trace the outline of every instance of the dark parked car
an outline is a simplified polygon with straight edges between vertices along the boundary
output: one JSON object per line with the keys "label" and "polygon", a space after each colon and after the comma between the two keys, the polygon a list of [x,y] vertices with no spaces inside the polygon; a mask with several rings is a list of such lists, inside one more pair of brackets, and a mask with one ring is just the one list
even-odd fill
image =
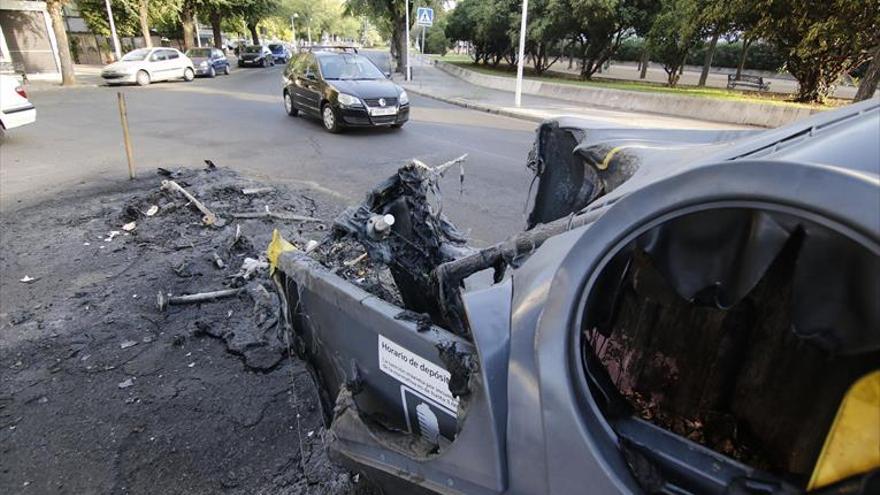
{"label": "dark parked car", "polygon": [[268,47],[261,45],[252,45],[243,48],[240,53],[238,61],[238,67],[253,66],[259,66],[263,67],[274,66],[275,60],[271,52]]}
{"label": "dark parked car", "polygon": [[185,53],[192,60],[196,75],[201,76],[215,77],[219,73],[229,75],[231,70],[229,61],[223,51],[215,48],[192,48]]}
{"label": "dark parked car", "polygon": [[272,54],[275,61],[279,63],[286,63],[290,61],[291,57],[291,53],[284,45],[280,44],[269,44],[268,47]]}
{"label": "dark parked car", "polygon": [[285,109],[289,115],[295,116],[302,112],[321,118],[325,128],[331,132],[338,132],[345,127],[362,127],[385,126],[399,128],[405,124],[409,116],[409,102],[407,93],[400,87],[388,79],[369,59],[357,54],[319,51],[300,54],[293,57],[284,74],[285,83],[283,94]]}

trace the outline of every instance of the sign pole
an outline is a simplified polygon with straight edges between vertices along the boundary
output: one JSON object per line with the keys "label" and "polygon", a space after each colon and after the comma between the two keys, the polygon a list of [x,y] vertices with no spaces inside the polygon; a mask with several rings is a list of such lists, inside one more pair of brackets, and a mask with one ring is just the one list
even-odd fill
{"label": "sign pole", "polygon": [[405,0],[405,19],[406,23],[405,36],[405,44],[406,48],[405,53],[405,80],[410,82],[411,78],[410,64],[409,55],[410,57],[409,48],[410,27],[409,10],[409,0]]}
{"label": "sign pole", "polygon": [[515,106],[520,108],[521,104],[522,85],[525,47],[527,20],[528,0],[523,0],[521,22],[518,56],[517,73],[515,95]]}

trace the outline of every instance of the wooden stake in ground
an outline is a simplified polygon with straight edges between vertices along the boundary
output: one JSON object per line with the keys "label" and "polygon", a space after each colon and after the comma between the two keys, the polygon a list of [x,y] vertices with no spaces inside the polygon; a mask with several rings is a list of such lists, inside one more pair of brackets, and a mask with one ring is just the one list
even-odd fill
{"label": "wooden stake in ground", "polygon": [[118,99],[118,103],[123,134],[124,144],[127,157],[130,181],[134,179],[136,175],[135,172],[135,168],[133,160],[133,154],[130,137],[127,118],[127,112],[125,98],[124,94],[121,92],[117,92]]}

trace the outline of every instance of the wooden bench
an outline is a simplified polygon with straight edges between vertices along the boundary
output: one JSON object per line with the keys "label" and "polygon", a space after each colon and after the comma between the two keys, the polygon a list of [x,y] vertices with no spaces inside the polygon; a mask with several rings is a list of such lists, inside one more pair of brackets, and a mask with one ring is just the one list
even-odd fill
{"label": "wooden bench", "polygon": [[738,79],[735,74],[728,74],[727,89],[733,89],[737,86],[741,86],[758,89],[760,91],[765,91],[769,90],[770,83],[764,83],[763,77],[741,74]]}

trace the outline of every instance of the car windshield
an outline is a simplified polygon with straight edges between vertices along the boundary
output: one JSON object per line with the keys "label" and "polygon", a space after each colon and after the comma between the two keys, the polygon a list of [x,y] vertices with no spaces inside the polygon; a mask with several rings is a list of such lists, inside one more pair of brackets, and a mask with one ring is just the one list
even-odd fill
{"label": "car windshield", "polygon": [[363,80],[384,79],[384,76],[369,59],[362,56],[351,54],[335,54],[331,55],[324,55],[319,58],[322,73],[325,79],[330,80]]}
{"label": "car windshield", "polygon": [[249,46],[244,49],[245,54],[246,53],[260,53],[262,49],[262,45],[252,45],[254,46]]}
{"label": "car windshield", "polygon": [[283,51],[283,46],[281,45],[276,45],[270,45],[268,46],[270,50],[274,53],[278,53]]}
{"label": "car windshield", "polygon": [[188,57],[199,58],[207,58],[211,57],[211,48],[195,48],[187,51],[186,54]]}
{"label": "car windshield", "polygon": [[150,49],[136,49],[124,55],[121,60],[124,61],[140,61],[145,60],[147,56],[150,53]]}

